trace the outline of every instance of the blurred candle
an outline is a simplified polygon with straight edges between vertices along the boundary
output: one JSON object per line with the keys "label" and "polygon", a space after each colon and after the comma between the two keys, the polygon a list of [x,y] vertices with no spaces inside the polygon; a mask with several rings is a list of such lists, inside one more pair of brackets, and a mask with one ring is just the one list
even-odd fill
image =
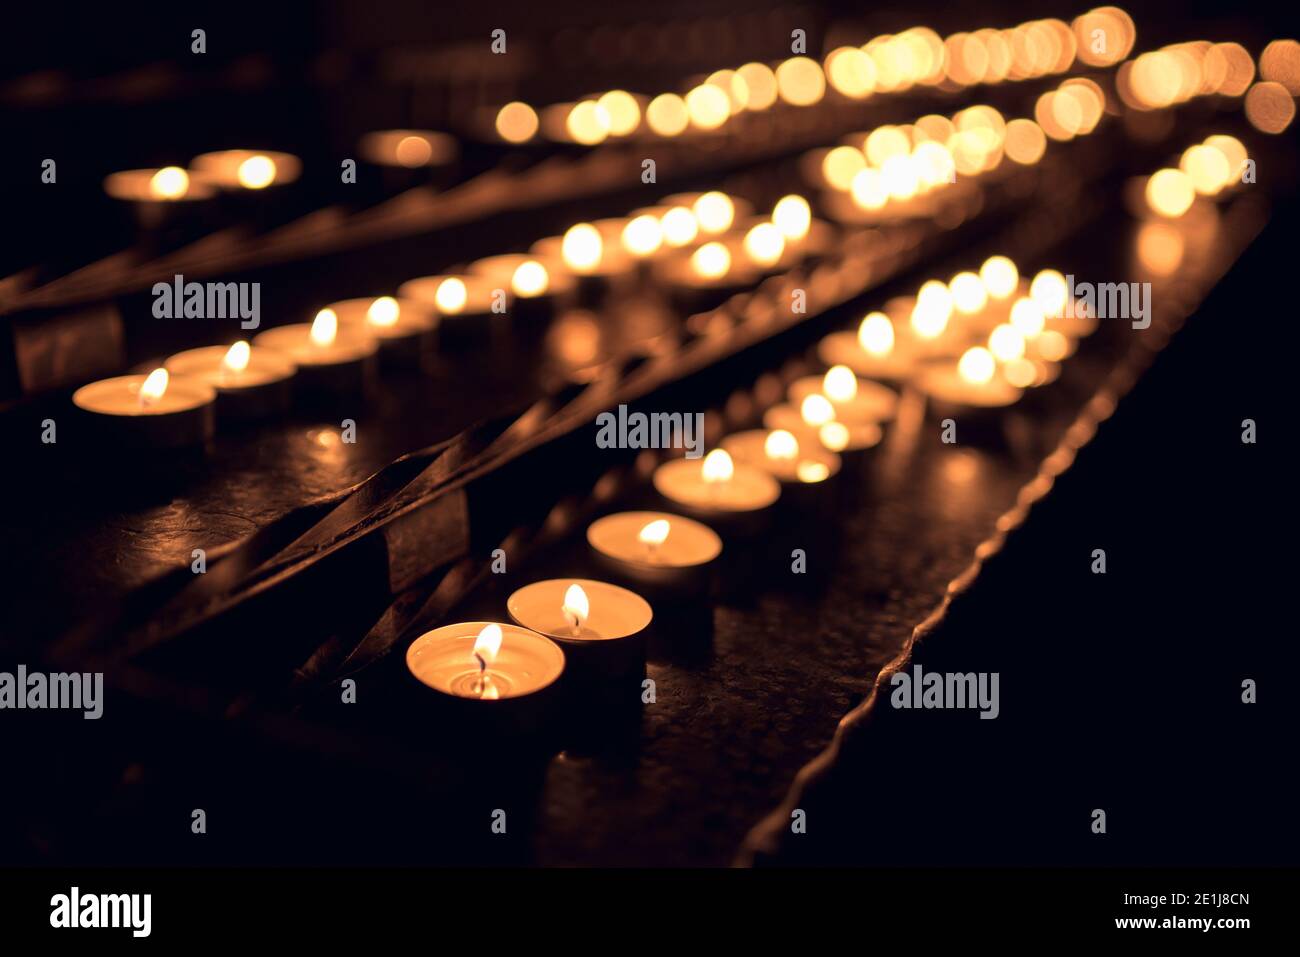
{"label": "blurred candle", "polygon": [[254,338],[252,345],[282,352],[298,365],[300,384],[309,391],[346,393],[363,391],[374,376],[378,350],[378,341],[367,328],[358,326],[340,327],[337,313],[325,307],[318,312],[312,323],[291,324],[266,330]]}
{"label": "blurred candle", "polygon": [[174,449],[204,444],[213,435],[216,392],[212,386],[202,380],[171,375],[161,366],[146,375],[127,375],[93,382],[76,390],[72,398],[73,404],[91,419],[97,437],[109,443],[117,443],[136,448]]}
{"label": "blurred candle", "polygon": [[291,358],[279,352],[264,348],[253,349],[247,341],[241,340],[229,346],[209,346],[182,351],[167,358],[163,364],[170,374],[184,376],[205,382],[216,390],[218,414],[224,419],[253,419],[284,411],[288,406],[291,395],[291,381],[296,372],[296,365]]}

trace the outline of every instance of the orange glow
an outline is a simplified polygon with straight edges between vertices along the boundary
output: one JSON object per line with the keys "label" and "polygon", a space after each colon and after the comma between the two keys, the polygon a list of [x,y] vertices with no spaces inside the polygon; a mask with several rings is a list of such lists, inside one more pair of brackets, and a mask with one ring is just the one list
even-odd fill
{"label": "orange glow", "polygon": [[1300,43],[1293,39],[1284,39],[1271,41],[1261,53],[1259,60],[1259,71],[1262,79],[1279,83],[1293,96],[1300,95]]}
{"label": "orange glow", "polygon": [[649,214],[642,214],[630,220],[625,226],[621,235],[622,244],[627,251],[637,258],[643,258],[652,254],[661,247],[663,240],[662,228],[657,217]]}
{"label": "orange glow", "polygon": [[435,292],[435,303],[440,312],[447,315],[459,314],[466,306],[468,299],[468,291],[464,281],[457,277],[448,277],[441,282]]}
{"label": "orange glow", "polygon": [[852,370],[845,365],[835,365],[828,370],[823,378],[823,392],[833,403],[841,403],[848,402],[854,399],[858,392],[858,381]]}
{"label": "orange glow", "polygon": [[391,327],[397,323],[400,313],[400,305],[394,297],[384,296],[374,300],[367,309],[367,322],[372,325],[382,327]]}
{"label": "orange glow", "polygon": [[1145,190],[1145,197],[1150,208],[1159,215],[1174,218],[1182,216],[1190,209],[1196,194],[1191,177],[1180,170],[1166,168],[1158,171],[1149,178]]}
{"label": "orange glow", "polygon": [[882,312],[872,312],[863,319],[858,330],[858,342],[865,351],[874,356],[881,357],[888,355],[894,349],[895,335],[892,321]]}
{"label": "orange glow", "polygon": [[1015,302],[1010,313],[1010,321],[1012,326],[1026,338],[1033,338],[1039,335],[1045,327],[1046,317],[1043,307],[1033,298],[1022,297]]}
{"label": "orange glow", "polygon": [[780,230],[773,223],[758,223],[746,233],[743,243],[747,256],[757,264],[767,267],[775,265],[784,253],[784,238]]}
{"label": "orange glow", "polygon": [[693,204],[693,211],[700,229],[706,233],[715,234],[724,232],[731,227],[735,216],[735,207],[729,196],[719,191],[710,191],[699,196]]}
{"label": "orange glow", "polygon": [[626,136],[636,129],[641,119],[640,107],[636,99],[628,92],[621,90],[613,90],[602,95],[597,101],[597,106],[604,110],[608,118],[608,131],[612,136]]}
{"label": "orange glow", "polygon": [[799,445],[795,436],[787,430],[774,430],[767,435],[764,444],[764,451],[767,458],[774,460],[793,460],[799,455]]}
{"label": "orange glow", "polygon": [[495,127],[499,136],[508,142],[517,144],[529,141],[536,135],[539,125],[539,119],[534,109],[526,103],[515,101],[504,105],[498,113],[495,122]]}
{"label": "orange glow", "polygon": [[878,170],[871,168],[864,168],[854,176],[851,186],[851,196],[854,203],[861,208],[868,210],[879,210],[887,204],[889,197],[889,193],[883,178]]}
{"label": "orange glow", "polygon": [[432,159],[433,153],[432,147],[428,140],[419,136],[408,135],[402,138],[395,147],[394,157],[399,164],[406,167],[413,168],[425,165]]}
{"label": "orange glow", "polygon": [[188,191],[190,179],[188,174],[183,168],[173,166],[160,169],[150,178],[150,192],[155,198],[164,199],[177,199],[183,197]]}
{"label": "orange glow", "polygon": [[253,189],[261,189],[267,187],[275,180],[277,171],[275,162],[271,158],[260,154],[243,159],[237,169],[237,178],[240,184],[246,188]]}
{"label": "orange glow", "polygon": [[1030,285],[1030,296],[1043,311],[1045,316],[1058,317],[1063,316],[1069,297],[1069,287],[1065,278],[1058,270],[1046,269],[1036,274]]}
{"label": "orange glow", "polygon": [[703,130],[714,130],[722,126],[731,115],[731,104],[728,95],[716,86],[705,83],[689,91],[685,99],[685,105],[691,124]]}
{"label": "orange glow", "polygon": [[962,272],[953,277],[949,285],[953,304],[957,311],[964,315],[975,315],[984,309],[987,304],[988,296],[986,288],[978,275],[972,272]]}
{"label": "orange glow", "polygon": [[952,313],[953,307],[952,297],[947,286],[936,280],[931,280],[923,284],[917,295],[916,302],[911,315],[911,325],[914,332],[923,339],[935,339],[944,332]]}
{"label": "orange glow", "polygon": [[737,78],[745,83],[748,93],[746,109],[753,111],[760,111],[768,109],[775,103],[778,96],[777,82],[774,72],[765,64],[750,62],[737,69]]}
{"label": "orange glow", "polygon": [[572,629],[576,631],[580,629],[589,617],[590,605],[588,597],[580,585],[575,583],[569,586],[565,593],[562,604],[562,613]]}
{"label": "orange glow", "polygon": [[670,522],[666,519],[656,519],[645,525],[638,533],[638,541],[653,549],[666,541],[670,531]]}
{"label": "orange glow", "polygon": [[1181,157],[1179,167],[1190,179],[1196,192],[1201,195],[1212,196],[1224,189],[1233,180],[1232,171],[1227,157],[1222,151],[1210,146],[1199,144],[1188,148]]}
{"label": "orange glow", "polygon": [[724,449],[714,449],[706,455],[701,467],[701,479],[707,483],[716,483],[730,481],[734,474],[734,464],[729,454]]}
{"label": "orange glow", "polygon": [[811,484],[823,481],[830,475],[829,467],[823,462],[806,460],[798,463],[796,467],[796,475],[800,482]]}
{"label": "orange glow", "polygon": [[664,243],[670,247],[677,248],[688,245],[696,239],[699,231],[699,225],[694,215],[690,209],[683,207],[673,207],[664,213],[660,221]]}
{"label": "orange glow", "polygon": [[608,136],[610,129],[610,118],[608,112],[596,102],[591,100],[584,100],[574,105],[569,111],[565,121],[566,131],[572,140],[583,145],[597,145]]}
{"label": "orange glow", "polygon": [[679,135],[687,129],[691,119],[685,101],[677,94],[667,93],[653,98],[646,109],[646,121],[651,130],[660,136],[671,137]]}
{"label": "orange glow", "polygon": [[503,640],[503,632],[499,625],[490,622],[480,632],[476,638],[473,648],[473,654],[481,663],[484,668],[494,662],[500,650]]}
{"label": "orange glow", "polygon": [[840,47],[828,54],[824,62],[824,71],[831,85],[837,92],[854,99],[860,99],[870,95],[875,88],[877,73],[874,61],[863,51],[856,47]]}
{"label": "orange glow", "polygon": [[1143,267],[1158,276],[1171,276],[1180,266],[1184,257],[1185,242],[1181,232],[1176,227],[1164,222],[1153,221],[1143,223],[1139,230],[1137,238],[1137,256]]}
{"label": "orange glow", "polygon": [[1253,126],[1261,132],[1271,134],[1281,133],[1289,127],[1295,116],[1296,108],[1294,100],[1286,87],[1280,83],[1271,81],[1264,81],[1253,84],[1246,95],[1244,105],[1247,118]]}
{"label": "orange glow", "polygon": [[1039,161],[1046,151],[1047,138],[1041,127],[1034,120],[1022,119],[1013,119],[1007,125],[1006,135],[1004,146],[1007,156],[1015,162],[1024,165],[1031,165]]}
{"label": "orange glow", "polygon": [[796,106],[809,106],[821,100],[825,92],[825,77],[819,64],[808,57],[798,56],[783,61],[775,70],[778,94],[783,101]]}
{"label": "orange glow", "polygon": [[987,259],[980,268],[979,276],[988,294],[995,299],[1005,299],[1016,291],[1019,281],[1019,275],[1015,263],[1006,256],[996,255]]}
{"label": "orange glow", "polygon": [[309,330],[309,337],[311,342],[318,347],[327,347],[333,344],[337,336],[338,324],[337,314],[331,309],[325,308],[318,312]]}
{"label": "orange glow", "polygon": [[1006,324],[999,324],[990,334],[988,346],[989,350],[998,360],[1006,362],[1023,357],[1025,350],[1025,338],[1022,334],[1014,325]]}
{"label": "orange glow", "polygon": [[141,385],[138,396],[140,407],[147,407],[153,404],[165,394],[169,381],[169,374],[165,368],[159,367],[152,371]]}
{"label": "orange glow", "polygon": [[251,358],[251,347],[247,341],[241,340],[231,345],[223,358],[223,369],[233,373],[243,372],[247,367]]}
{"label": "orange glow", "polygon": [[962,379],[972,384],[979,385],[986,384],[991,381],[996,370],[996,363],[993,355],[989,350],[977,346],[969,349],[962,355],[958,363],[958,373]]}
{"label": "orange glow", "polygon": [[839,146],[831,149],[825,154],[821,165],[823,177],[831,187],[841,190],[849,189],[854,179],[867,165],[867,161],[862,152],[851,146]]}
{"label": "orange glow", "polygon": [[807,236],[811,226],[811,210],[806,199],[797,195],[786,195],[774,205],[771,220],[784,237],[789,240],[801,240]]}
{"label": "orange glow", "polygon": [[691,256],[691,267],[700,276],[707,279],[717,279],[723,277],[731,268],[731,254],[725,245],[719,242],[710,242],[699,247]]}
{"label": "orange glow", "polygon": [[818,432],[819,439],[826,448],[832,451],[841,451],[847,447],[851,436],[847,426],[837,421],[831,421],[821,426]]}
{"label": "orange glow", "polygon": [[565,264],[576,273],[586,274],[593,272],[599,266],[603,252],[603,241],[599,231],[592,225],[580,222],[566,231],[561,244],[561,256]]}
{"label": "orange glow", "polygon": [[526,260],[518,265],[512,276],[512,291],[518,296],[525,298],[534,298],[545,293],[549,286],[549,275],[545,267],[540,263],[534,260]]}
{"label": "orange glow", "polygon": [[835,419],[835,410],[829,399],[818,393],[806,395],[800,406],[800,415],[804,422],[811,427],[818,428]]}

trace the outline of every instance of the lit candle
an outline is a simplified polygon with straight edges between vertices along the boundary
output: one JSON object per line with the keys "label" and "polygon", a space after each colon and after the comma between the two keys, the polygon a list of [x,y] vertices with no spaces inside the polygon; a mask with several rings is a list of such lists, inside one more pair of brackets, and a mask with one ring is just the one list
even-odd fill
{"label": "lit candle", "polygon": [[881,425],[877,422],[868,420],[848,422],[838,421],[835,417],[835,407],[823,394],[813,393],[804,398],[798,407],[784,402],[773,406],[764,412],[763,423],[767,429],[788,431],[810,442],[816,442],[829,451],[842,455],[847,455],[865,452],[879,444],[883,436]]}
{"label": "lit candle", "polygon": [[494,285],[484,276],[464,274],[460,275],[437,275],[416,278],[403,283],[397,290],[399,301],[408,298],[432,309],[437,317],[438,333],[440,344],[452,347],[484,343],[491,335],[493,318],[504,317],[504,312],[493,312],[498,299]]}
{"label": "lit candle", "polygon": [[651,605],[636,593],[609,583],[583,579],[555,579],[536,582],[514,592],[507,601],[508,612],[514,621],[557,642],[578,679],[644,675],[646,631],[653,617]]}
{"label": "lit candle", "polygon": [[145,375],[128,375],[97,381],[77,389],[72,398],[75,406],[92,418],[97,434],[104,440],[133,447],[172,449],[201,445],[213,436],[216,392],[212,386],[200,380],[181,376],[170,376],[166,369],[160,367]]}
{"label": "lit candle", "polygon": [[644,584],[685,591],[702,591],[708,584],[707,568],[722,552],[722,539],[711,529],[702,523],[681,516],[660,512],[636,511],[611,514],[596,520],[587,528],[587,540],[594,553],[616,573]]}
{"label": "lit candle", "polygon": [[575,282],[565,269],[557,268],[555,263],[533,255],[506,254],[489,257],[475,261],[468,268],[469,274],[483,277],[494,290],[500,290],[507,304],[506,313],[524,325],[522,332],[545,332],[544,323],[554,315],[557,300],[574,288]]}
{"label": "lit candle", "polygon": [[366,329],[356,327],[340,328],[337,314],[327,308],[319,311],[312,323],[293,324],[265,330],[253,339],[253,346],[281,351],[298,365],[298,384],[311,392],[350,393],[363,391],[376,373],[378,340]]}
{"label": "lit candle", "polygon": [[759,429],[735,433],[724,438],[720,447],[732,456],[734,462],[759,468],[776,478],[787,487],[794,486],[820,485],[840,472],[841,466],[840,456],[824,448],[821,443],[801,442],[794,432],[782,429],[772,430]]}
{"label": "lit candle", "polygon": [[566,665],[564,653],[555,642],[526,628],[510,624],[478,621],[446,625],[421,635],[406,649],[407,670],[421,685],[438,693],[444,703],[462,708],[473,715],[516,718],[518,731],[532,730],[535,721],[543,716]]}
{"label": "lit candle", "polygon": [[917,387],[937,405],[937,412],[951,407],[989,409],[1009,406],[1020,399],[1023,390],[1007,381],[999,372],[997,360],[989,350],[981,346],[968,348],[956,364],[944,361],[928,365],[920,371],[917,380]]}
{"label": "lit candle", "polygon": [[264,348],[253,349],[247,341],[241,340],[229,346],[209,346],[182,351],[167,358],[163,365],[171,375],[182,375],[205,382],[216,390],[218,414],[224,419],[253,419],[284,411],[290,403],[292,379],[296,372],[296,365],[291,358],[277,351]]}
{"label": "lit candle", "polygon": [[894,390],[870,380],[859,380],[851,369],[844,365],[835,365],[822,376],[800,377],[789,386],[788,395],[791,403],[800,406],[811,395],[824,395],[833,407],[835,419],[845,422],[885,422],[893,419],[897,412],[898,396]]}
{"label": "lit candle", "polygon": [[725,450],[714,449],[701,459],[673,459],[661,464],[653,474],[653,486],[665,498],[693,514],[718,521],[752,518],[772,506],[781,494],[780,484],[770,474],[753,466],[743,465],[737,466]]}
{"label": "lit candle", "polygon": [[420,300],[387,296],[373,298],[357,298],[330,303],[326,308],[334,313],[341,329],[367,334],[377,339],[383,355],[417,361],[432,341],[437,325],[437,315],[432,307]]}
{"label": "lit candle", "polygon": [[191,167],[208,181],[221,188],[231,190],[260,190],[293,182],[300,176],[301,163],[297,157],[281,152],[233,149],[201,154],[192,160]]}
{"label": "lit candle", "polygon": [[818,347],[818,357],[829,366],[844,365],[859,375],[874,379],[899,382],[908,378],[914,369],[917,357],[916,350],[909,348],[910,339],[899,335],[891,318],[879,311],[867,314],[861,321],[856,331],[835,332],[822,339]]}
{"label": "lit candle", "polygon": [[215,195],[215,187],[204,178],[191,175],[183,168],[173,166],[156,169],[137,169],[118,172],[109,175],[104,181],[105,192],[112,198],[139,203],[179,203],[207,199]]}
{"label": "lit candle", "polygon": [[455,138],[447,134],[428,130],[397,129],[367,133],[360,139],[359,150],[363,158],[372,163],[382,166],[410,169],[445,166],[455,159],[460,149]]}

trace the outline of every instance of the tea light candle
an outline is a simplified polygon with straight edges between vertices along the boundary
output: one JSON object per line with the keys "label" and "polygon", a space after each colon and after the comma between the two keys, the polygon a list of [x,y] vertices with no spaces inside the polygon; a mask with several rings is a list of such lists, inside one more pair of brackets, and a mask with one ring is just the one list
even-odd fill
{"label": "tea light candle", "polygon": [[265,330],[253,339],[253,346],[276,350],[291,358],[298,366],[299,384],[309,390],[338,393],[362,391],[374,377],[377,363],[378,341],[365,329],[340,327],[337,314],[326,307],[318,313],[312,323],[293,324]]}
{"label": "tea light candle", "polygon": [[721,554],[722,539],[706,525],[688,518],[663,512],[634,511],[611,514],[596,520],[587,528],[587,540],[594,553],[617,574],[652,586],[690,591],[702,590],[707,583],[706,568]]}
{"label": "tea light candle", "polygon": [[998,375],[998,364],[992,353],[982,346],[969,348],[957,363],[939,362],[928,365],[919,372],[916,386],[935,403],[937,413],[953,407],[991,409],[1009,406],[1021,398],[1024,391]]}
{"label": "tea light candle", "polygon": [[291,396],[291,382],[297,368],[292,359],[279,352],[264,348],[252,349],[247,341],[241,340],[229,346],[208,346],[182,351],[167,358],[163,365],[171,375],[181,375],[205,382],[216,390],[218,412],[223,418],[248,419],[262,417],[288,408]]}
{"label": "tea light candle", "polygon": [[359,142],[359,150],[363,158],[376,165],[412,169],[447,165],[458,155],[459,147],[455,138],[447,134],[430,130],[396,129],[372,132],[362,136]]}
{"label": "tea light candle", "polygon": [[514,592],[507,601],[507,608],[512,619],[520,625],[552,639],[563,649],[578,678],[606,678],[643,673],[646,647],[645,632],[653,617],[651,606],[640,596],[631,591],[608,583],[584,579],[556,579],[536,582]]}
{"label": "tea light candle", "polygon": [[818,346],[818,357],[829,366],[846,366],[858,375],[873,379],[900,382],[910,377],[916,365],[916,352],[908,347],[909,340],[896,332],[893,320],[883,312],[872,312],[863,318],[856,331],[835,332],[822,339]]}
{"label": "tea light candle", "polygon": [[797,438],[805,438],[810,442],[817,442],[826,449],[841,455],[848,455],[866,451],[879,444],[884,434],[879,423],[869,421],[855,422],[842,422],[835,420],[833,407],[824,396],[817,394],[805,399],[800,408],[784,403],[770,407],[763,415],[763,424],[769,430],[784,430],[794,433]]}
{"label": "tea light candle", "polygon": [[138,203],[171,203],[190,202],[211,198],[216,192],[214,185],[202,177],[192,176],[184,169],[174,166],[157,169],[138,169],[122,171],[110,174],[104,181],[104,190],[111,198]]}
{"label": "tea light candle", "polygon": [[525,710],[536,717],[565,670],[565,654],[555,642],[526,628],[511,624],[477,621],[447,625],[428,632],[415,639],[407,649],[406,664],[409,672],[420,685],[436,691],[445,702],[468,708],[471,704],[476,713],[497,715]]}
{"label": "tea light candle", "polygon": [[715,449],[702,459],[673,459],[661,464],[653,474],[653,486],[665,498],[694,514],[717,519],[741,517],[761,512],[774,504],[781,495],[780,485],[769,473],[752,466],[737,466],[725,450]]}
{"label": "tea light candle", "polygon": [[326,308],[336,315],[340,328],[370,335],[377,339],[382,354],[417,359],[426,344],[430,342],[437,325],[437,317],[432,307],[419,300],[386,296],[374,298],[357,298],[330,303]]}
{"label": "tea light candle", "polygon": [[398,288],[398,299],[407,298],[432,308],[438,317],[438,332],[441,343],[455,346],[481,343],[490,337],[493,317],[504,317],[504,312],[493,312],[498,299],[495,287],[486,277],[468,274],[453,275],[449,274],[421,277],[407,281]]}
{"label": "tea light candle", "polygon": [[301,162],[296,156],[281,152],[232,149],[201,154],[192,160],[191,167],[214,185],[227,190],[243,189],[258,190],[291,183],[298,179],[301,171]]}
{"label": "tea light candle", "polygon": [[556,301],[571,291],[575,285],[575,280],[563,270],[555,269],[553,263],[534,256],[515,254],[505,254],[477,260],[468,267],[471,274],[484,277],[495,289],[499,289],[507,296],[507,313],[529,326],[522,331],[545,331],[540,324],[552,317],[556,308]]}
{"label": "tea light candle", "polygon": [[897,412],[898,394],[885,386],[869,380],[859,381],[851,369],[843,365],[837,365],[828,370],[824,376],[810,376],[797,379],[789,386],[788,393],[791,403],[801,405],[809,395],[823,395],[831,402],[835,419],[846,422],[880,422],[892,420]]}
{"label": "tea light candle", "polygon": [[747,263],[737,262],[726,242],[712,240],[689,252],[682,250],[666,257],[658,264],[657,271],[660,279],[668,285],[676,303],[684,312],[698,312],[711,308],[736,293],[750,289],[760,281],[762,275]]}
{"label": "tea light candle", "polygon": [[821,443],[801,442],[794,432],[782,429],[773,430],[759,429],[735,433],[723,439],[721,447],[731,455],[734,462],[759,468],[776,478],[785,485],[798,486],[819,484],[839,474],[841,461],[838,455],[825,449]]}
{"label": "tea light candle", "polygon": [[214,407],[216,393],[212,386],[198,379],[170,375],[165,368],[158,368],[146,375],[126,375],[93,382],[76,390],[72,398],[74,405],[93,418],[100,436],[110,442],[136,447],[171,449],[200,445],[212,437],[214,429]]}

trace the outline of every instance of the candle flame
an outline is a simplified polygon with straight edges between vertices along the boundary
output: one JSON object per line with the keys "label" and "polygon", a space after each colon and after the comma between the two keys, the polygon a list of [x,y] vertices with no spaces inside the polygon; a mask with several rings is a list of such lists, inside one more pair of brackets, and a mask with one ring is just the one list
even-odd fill
{"label": "candle flame", "polygon": [[856,397],[858,390],[858,381],[852,370],[845,365],[836,365],[827,371],[823,379],[823,393],[833,402],[848,402]]}
{"label": "candle flame", "polygon": [[751,260],[763,266],[773,266],[779,261],[784,253],[785,239],[779,228],[770,222],[756,224],[747,232],[743,242],[744,249]]}
{"label": "candle flame", "polygon": [[231,345],[224,357],[222,364],[224,369],[230,372],[237,373],[243,372],[249,364],[251,356],[251,347],[247,341],[241,340]]}
{"label": "candle flame", "polygon": [[796,437],[790,431],[778,429],[769,433],[764,442],[765,455],[770,459],[779,460],[792,460],[799,454],[799,445]]}
{"label": "candle flame", "polygon": [[819,428],[834,419],[835,411],[830,401],[825,396],[815,392],[805,397],[801,404],[800,410],[801,416],[806,424],[815,428]]}
{"label": "candle flame", "polygon": [[818,433],[820,441],[829,450],[838,452],[846,448],[850,438],[850,432],[845,424],[835,421],[831,421],[821,426]]}
{"label": "candle flame", "polygon": [[802,482],[810,484],[820,482],[829,477],[829,468],[825,463],[816,461],[802,461],[797,464],[796,472],[798,479]]}
{"label": "candle flame", "polygon": [[660,222],[665,244],[675,248],[687,245],[695,240],[699,230],[699,225],[693,212],[685,207],[673,207],[663,214]]}
{"label": "candle flame", "polygon": [[549,275],[545,267],[539,262],[530,259],[523,262],[517,267],[512,276],[512,290],[518,296],[525,298],[533,298],[544,294],[549,286]]}
{"label": "candle flame", "polygon": [[921,285],[911,317],[912,326],[917,335],[926,339],[934,339],[944,332],[952,313],[953,307],[952,295],[945,284],[936,280],[932,280]]}
{"label": "candle flame", "polygon": [[372,325],[380,327],[393,327],[397,322],[400,315],[400,306],[397,300],[390,296],[383,296],[374,300],[367,309],[367,321]]}
{"label": "candle flame", "polygon": [[1052,269],[1045,269],[1036,274],[1030,285],[1029,295],[1042,309],[1045,317],[1062,317],[1069,298],[1069,287],[1065,278],[1059,271]]}
{"label": "candle flame", "polygon": [[468,300],[468,291],[464,281],[457,277],[449,277],[441,282],[435,292],[435,303],[440,312],[448,315],[457,314],[463,310]]}
{"label": "candle flame", "polygon": [[638,534],[638,541],[652,548],[662,545],[668,536],[670,529],[670,522],[666,519],[656,519],[645,525]]}
{"label": "candle flame", "polygon": [[153,370],[141,385],[139,392],[139,402],[141,407],[148,407],[162,397],[166,391],[169,381],[169,374],[165,368],[160,367]]}
{"label": "candle flame", "polygon": [[590,609],[588,596],[579,584],[575,584],[569,586],[565,593],[562,606],[562,612],[569,624],[575,631],[579,630],[588,618]]}
{"label": "candle flame", "polygon": [[980,268],[979,275],[989,295],[996,299],[1004,299],[1012,295],[1018,286],[1019,280],[1018,270],[1014,262],[1006,256],[996,255],[987,259]]}
{"label": "candle flame", "polygon": [[332,309],[326,308],[318,312],[310,328],[309,337],[312,343],[319,347],[327,347],[333,344],[337,336],[338,322],[336,313]]}
{"label": "candle flame", "polygon": [[706,456],[702,464],[701,471],[702,480],[707,483],[717,483],[729,481],[734,475],[734,464],[729,454],[724,449],[715,449]]}
{"label": "candle flame", "polygon": [[730,197],[719,191],[710,191],[698,197],[693,205],[693,211],[699,224],[700,229],[709,234],[716,234],[724,232],[731,227],[735,214],[734,204]]}
{"label": "candle flame", "polygon": [[654,216],[649,214],[642,214],[630,220],[623,229],[621,236],[622,243],[625,249],[634,256],[642,258],[650,255],[659,249],[663,241],[661,222]]}
{"label": "candle flame", "polygon": [[1010,315],[1010,322],[1025,338],[1033,338],[1042,333],[1045,327],[1045,316],[1042,306],[1034,299],[1023,297],[1014,302]]}
{"label": "candle flame", "polygon": [[858,341],[862,348],[871,355],[878,357],[886,356],[894,349],[895,335],[892,321],[882,312],[872,312],[863,319],[858,329]]}
{"label": "candle flame", "polygon": [[481,630],[476,639],[473,648],[473,654],[479,661],[481,670],[486,670],[487,666],[494,662],[498,654],[503,641],[503,631],[497,623],[489,623]]}
{"label": "candle flame", "polygon": [[569,228],[564,235],[561,245],[561,256],[567,266],[575,272],[585,274],[594,271],[600,263],[603,252],[603,240],[598,230],[592,224],[580,223]]}
{"label": "candle flame", "polygon": [[775,204],[772,215],[772,221],[786,239],[796,241],[804,239],[810,230],[811,222],[811,212],[808,202],[801,196],[793,194],[784,197]]}
{"label": "candle flame", "polygon": [[731,254],[725,245],[719,242],[710,242],[699,247],[691,256],[691,265],[695,272],[703,278],[712,279],[719,279],[729,271],[731,264]]}
{"label": "candle flame", "polygon": [[187,194],[189,183],[189,175],[185,170],[179,167],[172,166],[160,169],[150,179],[150,191],[153,196],[164,199],[177,199]]}
{"label": "candle flame", "polygon": [[271,158],[261,154],[257,154],[242,161],[237,170],[237,179],[242,186],[249,189],[263,189],[274,181],[277,171],[276,165]]}
{"label": "candle flame", "polygon": [[983,347],[972,347],[963,354],[958,363],[958,372],[962,379],[976,385],[986,384],[991,381],[996,369],[996,364],[993,354]]}

